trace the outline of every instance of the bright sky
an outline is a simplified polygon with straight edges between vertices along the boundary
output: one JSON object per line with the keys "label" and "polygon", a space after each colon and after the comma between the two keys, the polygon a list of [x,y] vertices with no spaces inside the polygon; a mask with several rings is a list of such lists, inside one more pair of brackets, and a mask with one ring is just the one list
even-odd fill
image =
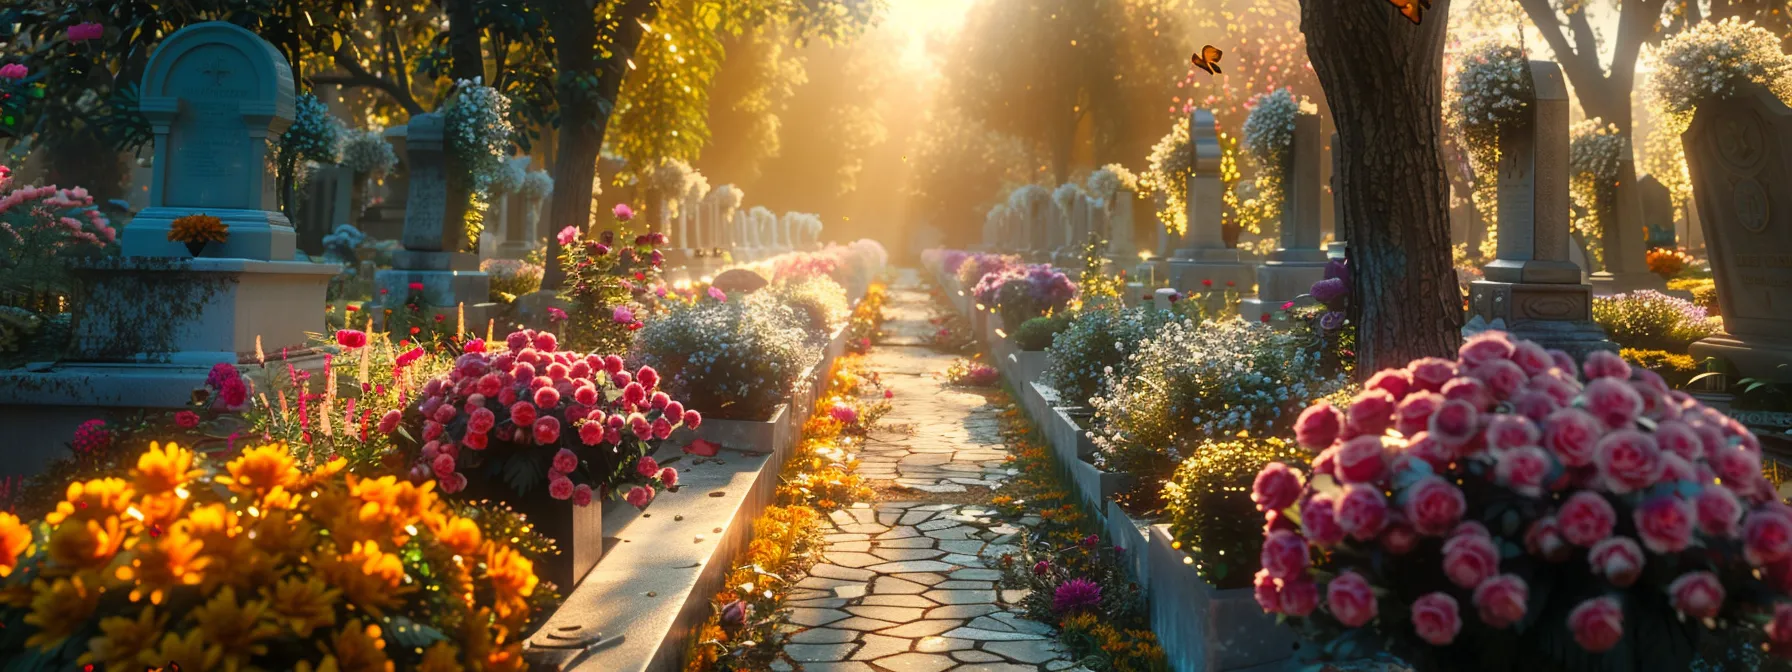
{"label": "bright sky", "polygon": [[921,69],[933,69],[932,56],[927,49],[927,40],[931,34],[950,35],[961,28],[967,11],[978,0],[889,0],[884,21],[885,28],[904,36],[906,42],[901,59],[903,66]]}

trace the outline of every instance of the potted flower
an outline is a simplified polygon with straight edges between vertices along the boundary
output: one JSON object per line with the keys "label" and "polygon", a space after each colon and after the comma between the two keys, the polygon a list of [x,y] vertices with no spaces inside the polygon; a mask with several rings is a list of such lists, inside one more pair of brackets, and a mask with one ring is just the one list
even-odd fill
{"label": "potted flower", "polygon": [[173,221],[167,235],[168,241],[182,243],[193,257],[199,257],[209,243],[215,242],[221,245],[227,241],[229,235],[228,228],[219,218],[201,213],[179,217]]}
{"label": "potted flower", "polygon": [[1564,353],[1489,331],[1464,343],[1455,359],[1427,358],[1377,373],[1344,409],[1320,402],[1303,411],[1294,430],[1300,445],[1318,452],[1307,472],[1277,464],[1266,467],[1253,484],[1253,499],[1267,517],[1254,593],[1263,610],[1290,618],[1334,659],[1385,649],[1422,670],[1689,669],[1698,640],[1723,634],[1763,634],[1774,655],[1792,654],[1792,513],[1761,473],[1762,449],[1745,427],[1611,353],[1595,352],[1580,366]]}
{"label": "potted flower", "polygon": [[[620,356],[561,352],[554,334],[527,330],[509,334],[501,351],[491,351],[483,340],[471,340],[447,374],[426,382],[412,411],[420,422],[420,446],[410,469],[413,481],[436,479],[444,492],[503,499],[530,515],[546,534],[570,551],[549,564],[546,574],[560,585],[571,586],[595,565],[602,551],[600,507],[590,505],[601,497],[621,498],[640,509],[646,507],[660,489],[677,487],[678,471],[657,465],[651,456],[678,426],[699,427],[703,417],[658,389],[660,375],[650,366],[629,372]],[[402,420],[389,414],[380,428],[388,431]]]}

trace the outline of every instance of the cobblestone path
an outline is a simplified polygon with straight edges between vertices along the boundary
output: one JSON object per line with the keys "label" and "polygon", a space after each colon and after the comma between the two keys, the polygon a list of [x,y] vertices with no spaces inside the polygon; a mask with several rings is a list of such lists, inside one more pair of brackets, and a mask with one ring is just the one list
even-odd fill
{"label": "cobblestone path", "polygon": [[991,507],[980,505],[1013,475],[1004,462],[1008,453],[999,436],[999,411],[980,395],[945,387],[938,376],[955,358],[926,347],[932,303],[910,271],[892,286],[883,337],[865,360],[894,394],[891,409],[859,453],[860,471],[876,489],[879,501],[860,502],[831,515],[823,558],[790,594],[791,622],[801,626],[784,650],[806,672],[1023,672],[1067,670],[1074,667],[1046,625],[1024,619],[1018,606],[1024,592],[1000,589],[998,560],[1021,530]]}

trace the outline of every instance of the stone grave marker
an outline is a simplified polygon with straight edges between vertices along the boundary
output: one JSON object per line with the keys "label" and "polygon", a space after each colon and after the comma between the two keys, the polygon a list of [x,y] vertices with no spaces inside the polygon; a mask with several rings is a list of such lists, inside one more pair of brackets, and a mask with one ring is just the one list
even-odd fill
{"label": "stone grave marker", "polygon": [[1286,185],[1279,235],[1279,246],[1257,270],[1258,297],[1244,300],[1240,305],[1240,315],[1247,321],[1259,321],[1262,315],[1274,313],[1285,303],[1307,293],[1312,284],[1323,279],[1328,255],[1321,247],[1321,169],[1320,119],[1316,113],[1302,112],[1297,116],[1284,179]]}
{"label": "stone grave marker", "polygon": [[1696,342],[1690,350],[1694,358],[1719,357],[1730,361],[1742,375],[1785,381],[1792,372],[1792,298],[1792,203],[1784,195],[1792,174],[1792,110],[1765,88],[1751,85],[1734,98],[1702,102],[1682,138],[1714,276],[1724,328],[1722,334]]}
{"label": "stone grave marker", "polygon": [[1641,187],[1637,179],[1630,143],[1626,141],[1621,151],[1618,167],[1618,183],[1612,191],[1613,202],[1603,209],[1602,255],[1605,269],[1591,275],[1590,282],[1598,294],[1605,295],[1623,293],[1641,289],[1664,291],[1666,287],[1663,278],[1648,271],[1645,258],[1647,230],[1643,216]]}
{"label": "stone grave marker", "polygon": [[1677,245],[1675,229],[1675,214],[1670,191],[1652,175],[1646,175],[1638,180],[1639,185],[1643,222],[1648,232],[1647,247],[1673,248]]}
{"label": "stone grave marker", "polygon": [[1581,268],[1570,260],[1568,165],[1569,131],[1568,93],[1560,66],[1551,61],[1532,60],[1529,64],[1535,89],[1524,119],[1499,130],[1501,162],[1498,171],[1498,250],[1495,259],[1484,266],[1484,280],[1474,282],[1471,289],[1471,318],[1462,331],[1467,335],[1491,329],[1508,331],[1518,338],[1534,340],[1549,348],[1559,348],[1579,358],[1594,350],[1616,351],[1616,345],[1605,339],[1604,331],[1591,321],[1591,287],[1581,281]]}
{"label": "stone grave marker", "polygon": [[409,299],[411,283],[422,283],[422,300],[432,308],[449,311],[466,304],[468,324],[485,324],[487,315],[479,311],[489,310],[489,275],[478,270],[478,255],[466,253],[467,238],[463,221],[468,195],[463,187],[451,186],[444,143],[445,119],[437,112],[413,116],[408,125],[406,149],[410,189],[402,238],[403,249],[393,253],[393,267],[376,275],[376,287],[383,291],[384,303],[395,310]]}
{"label": "stone grave marker", "polygon": [[1229,280],[1240,294],[1247,294],[1254,279],[1251,265],[1242,261],[1238,250],[1227,246],[1223,237],[1223,184],[1220,174],[1221,150],[1215,118],[1210,110],[1196,108],[1191,114],[1189,151],[1193,153],[1192,162],[1193,168],[1185,184],[1186,230],[1170,258],[1172,288],[1197,291],[1207,286],[1202,281],[1211,280],[1214,287],[1224,287]]}

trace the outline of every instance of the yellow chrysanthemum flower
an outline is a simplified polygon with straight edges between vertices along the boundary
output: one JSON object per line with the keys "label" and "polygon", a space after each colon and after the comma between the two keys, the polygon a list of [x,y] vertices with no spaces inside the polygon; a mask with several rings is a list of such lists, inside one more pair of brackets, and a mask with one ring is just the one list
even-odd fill
{"label": "yellow chrysanthemum flower", "polygon": [[137,557],[128,565],[119,568],[116,575],[121,580],[135,583],[130,596],[133,602],[147,597],[154,604],[160,604],[167,592],[177,587],[198,585],[203,579],[204,569],[210,562],[209,558],[201,557],[203,543],[189,534],[189,522],[179,521],[158,537],[145,540],[138,544],[135,551]]}
{"label": "yellow chrysanthemum flower", "polygon": [[52,564],[58,569],[75,571],[101,569],[110,564],[125,538],[118,518],[112,517],[103,521],[71,519],[56,527],[49,538],[48,553]]}
{"label": "yellow chrysanthemum flower", "polygon": [[472,519],[456,517],[448,520],[436,533],[438,541],[454,553],[465,556],[470,556],[477,551],[482,541],[482,534],[477,524]]}
{"label": "yellow chrysanthemum flower", "polygon": [[279,628],[267,620],[269,608],[267,602],[259,600],[238,603],[235,588],[227,586],[202,606],[193,610],[191,616],[207,643],[219,651],[221,662],[226,670],[236,670],[245,668],[251,659],[267,653],[267,645],[262,642],[279,636]]}
{"label": "yellow chrysanthemum flower", "polygon": [[208,643],[205,633],[197,629],[192,629],[183,634],[165,633],[155,650],[147,650],[138,658],[145,666],[160,665],[171,667],[178,665],[181,670],[191,672],[201,672],[216,669],[222,657],[222,649]]}
{"label": "yellow chrysanthemum flower", "polygon": [[131,506],[134,493],[127,482],[118,478],[103,478],[69,484],[64,501],[58,503],[56,510],[46,515],[45,521],[52,525],[58,525],[70,517],[93,520],[124,514]]}
{"label": "yellow chrysanthemum flower", "polygon": [[392,672],[395,666],[386,656],[380,629],[377,625],[369,624],[364,627],[359,619],[349,620],[344,629],[333,638],[331,651],[340,672]]}
{"label": "yellow chrysanthemum flower", "polygon": [[270,444],[246,449],[240,456],[226,465],[229,477],[220,476],[219,481],[239,492],[267,493],[277,487],[288,487],[296,484],[302,476],[295,466],[295,460],[284,445]]}
{"label": "yellow chrysanthemum flower", "polygon": [[164,447],[152,441],[150,448],[139,457],[136,468],[132,473],[135,488],[139,493],[148,494],[169,493],[201,475],[201,471],[193,468],[195,454],[171,442]]}
{"label": "yellow chrysanthemum flower", "polygon": [[332,479],[346,468],[347,462],[345,458],[338,457],[324,464],[317,467],[310,473],[302,475],[292,488],[294,490],[308,490]]}
{"label": "yellow chrysanthemum flower", "polygon": [[526,598],[531,595],[539,580],[535,574],[531,561],[511,547],[488,544],[487,559],[487,577],[493,587],[495,608],[500,619],[508,619],[517,614],[527,610]]}
{"label": "yellow chrysanthemum flower", "polygon": [[52,583],[42,579],[33,582],[34,596],[31,603],[31,613],[25,617],[25,622],[39,629],[26,640],[26,646],[47,650],[59,645],[67,638],[86,625],[98,606],[100,591],[81,576],[57,579]]}
{"label": "yellow chrysanthemum flower", "polygon": [[140,659],[141,655],[155,646],[168,619],[167,615],[157,616],[155,606],[149,606],[142,610],[136,618],[117,616],[102,619],[99,626],[103,634],[88,640],[88,651],[79,658],[78,663],[100,665],[107,672],[138,672],[146,666]]}
{"label": "yellow chrysanthemum flower", "polygon": [[350,549],[333,557],[327,555],[314,561],[329,584],[338,588],[349,601],[377,616],[382,615],[382,610],[398,603],[400,597],[411,589],[402,585],[404,570],[401,560],[397,556],[383,552],[376,542],[354,542]]}
{"label": "yellow chrysanthemum flower", "polygon": [[278,622],[284,624],[300,637],[307,638],[318,628],[334,626],[335,622],[335,604],[341,595],[341,591],[330,587],[317,577],[300,578],[290,577],[281,581],[270,591],[264,589]]}
{"label": "yellow chrysanthemum flower", "polygon": [[17,565],[19,558],[33,542],[33,534],[29,526],[24,523],[16,516],[10,513],[0,512],[0,577],[9,577]]}

